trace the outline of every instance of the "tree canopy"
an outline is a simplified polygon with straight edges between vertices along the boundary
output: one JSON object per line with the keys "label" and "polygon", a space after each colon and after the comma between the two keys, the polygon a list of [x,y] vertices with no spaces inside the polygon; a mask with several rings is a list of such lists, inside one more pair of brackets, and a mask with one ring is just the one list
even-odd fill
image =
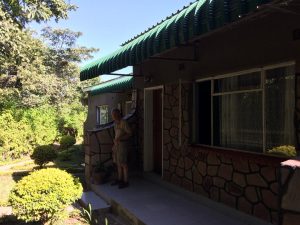
{"label": "tree canopy", "polygon": [[87,85],[100,81],[97,78],[80,84],[79,77],[79,63],[90,58],[98,49],[77,45],[77,40],[83,33],[66,29],[54,29],[46,26],[39,34],[27,28],[27,24],[32,21],[41,22],[53,18],[57,20],[67,18],[68,12],[77,8],[63,0],[0,0],[0,118],[0,124],[4,129],[0,129],[0,159],[15,158],[30,153],[35,146],[45,144],[50,144],[61,136],[71,132],[78,137],[82,136],[82,129],[87,109],[81,104],[83,96],[82,85]]}

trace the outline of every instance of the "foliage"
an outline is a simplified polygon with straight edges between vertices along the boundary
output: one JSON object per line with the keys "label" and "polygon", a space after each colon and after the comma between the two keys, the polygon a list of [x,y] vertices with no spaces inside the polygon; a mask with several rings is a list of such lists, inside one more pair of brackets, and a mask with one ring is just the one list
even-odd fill
{"label": "foliage", "polygon": [[294,146],[284,145],[283,146],[279,146],[275,147],[268,151],[269,154],[271,154],[283,156],[290,157],[295,157],[297,155],[296,150]]}
{"label": "foliage", "polygon": [[82,208],[82,217],[86,223],[92,225],[96,225],[98,224],[98,220],[94,217],[93,218],[92,207],[90,203],[89,203],[86,209],[84,208]]}
{"label": "foliage", "polygon": [[67,149],[68,150],[64,150],[58,153],[58,159],[62,161],[70,161],[72,157],[73,153],[73,150]]}
{"label": "foliage", "polygon": [[33,31],[26,29],[26,24],[31,21],[44,21],[53,18],[58,19],[67,17],[67,12],[76,8],[62,0],[49,0],[35,1],[31,0],[11,1],[5,0],[0,2],[0,120],[0,160],[13,159],[31,154],[35,146],[51,144],[56,139],[64,135],[70,134],[79,139],[83,136],[83,125],[86,115],[86,108],[80,105],[84,97],[79,79],[79,62],[91,58],[96,49],[76,45],[76,41],[83,34],[66,29],[53,29],[48,27],[42,30],[41,36],[36,35]]}
{"label": "foliage", "polygon": [[32,133],[34,137],[33,144],[34,146],[39,145],[43,145],[52,144],[56,138],[58,134],[57,119],[57,113],[56,113],[54,108],[49,106],[41,106],[43,107],[35,108],[30,108],[24,111],[24,118],[31,127]]}
{"label": "foliage", "polygon": [[33,140],[33,137],[30,125],[22,118],[17,118],[13,116],[14,112],[11,110],[6,110],[1,113],[0,118],[0,152],[2,160],[19,158],[24,155],[29,154],[33,148],[32,144]]}
{"label": "foliage", "polygon": [[58,134],[57,118],[57,114],[53,108],[49,108],[48,106],[38,108],[20,109],[12,108],[9,110],[5,110],[1,112],[0,119],[0,161],[12,159],[16,159],[26,155],[30,155],[35,147],[39,145],[43,145],[52,144]]}
{"label": "foliage", "polygon": [[60,141],[60,148],[62,149],[66,149],[72,146],[76,143],[76,139],[73,136],[67,135],[64,136],[63,135]]}
{"label": "foliage", "polygon": [[54,161],[57,157],[57,155],[52,145],[43,145],[35,148],[33,153],[31,156],[32,159],[34,160],[35,164],[39,165],[41,167],[45,166],[48,163]]}
{"label": "foliage", "polygon": [[80,32],[75,32],[71,30],[67,29],[60,29],[58,28],[54,29],[50,27],[47,27],[42,30],[42,37],[47,44],[49,48],[49,53],[45,63],[51,68],[53,73],[57,75],[58,77],[62,77],[72,79],[78,79],[77,73],[73,74],[72,67],[75,71],[78,68],[75,64],[75,68],[73,68],[74,64],[71,63],[76,63],[92,58],[92,53],[97,51],[99,49],[76,46],[76,40],[83,34]]}
{"label": "foliage", "polygon": [[59,132],[63,135],[70,135],[75,136],[79,138],[83,136],[83,124],[86,118],[86,108],[83,106],[78,102],[74,102],[73,104],[69,105],[65,105],[60,109],[59,113],[58,126]]}
{"label": "foliage", "polygon": [[68,4],[65,0],[41,0],[37,1],[33,0],[22,0],[14,1],[8,0],[4,0],[0,2],[0,8],[5,11],[13,18],[14,22],[21,27],[23,27],[28,23],[32,21],[40,22],[50,20],[53,16],[56,20],[62,19],[66,19],[68,11],[76,9],[76,6]]}
{"label": "foliage", "polygon": [[76,179],[66,172],[58,169],[51,168],[49,169],[44,169],[35,171],[18,182],[11,192],[9,199],[13,209],[13,213],[20,219],[27,221],[25,222],[36,221],[40,221],[44,223],[53,219],[60,213],[70,204],[81,197],[82,191],[82,187],[78,179]]}

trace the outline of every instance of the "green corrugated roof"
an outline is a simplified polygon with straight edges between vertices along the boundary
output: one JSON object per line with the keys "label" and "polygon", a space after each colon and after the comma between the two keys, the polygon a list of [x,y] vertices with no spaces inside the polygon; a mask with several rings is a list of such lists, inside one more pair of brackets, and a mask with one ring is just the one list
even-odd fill
{"label": "green corrugated roof", "polygon": [[118,78],[105,82],[99,84],[88,88],[87,87],[86,91],[90,92],[91,95],[95,95],[103,93],[107,93],[119,91],[123,90],[130,89],[133,87],[133,77],[131,76],[125,76],[127,77],[122,77]]}
{"label": "green corrugated roof", "polygon": [[199,0],[185,7],[181,10],[157,24],[157,25],[149,29],[123,45],[120,49],[105,57],[99,59],[82,67],[80,74],[81,81],[93,78],[103,74],[108,74],[112,72],[126,67],[135,65],[152,56],[158,53],[161,53],[171,48],[185,43],[195,37],[211,31],[237,20],[252,11],[256,10],[259,5],[264,4],[272,0]]}

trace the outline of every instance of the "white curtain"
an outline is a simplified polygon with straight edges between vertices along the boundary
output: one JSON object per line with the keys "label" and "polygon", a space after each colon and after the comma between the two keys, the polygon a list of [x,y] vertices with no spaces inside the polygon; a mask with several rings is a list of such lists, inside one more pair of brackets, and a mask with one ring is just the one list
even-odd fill
{"label": "white curtain", "polygon": [[[214,112],[216,112],[214,119],[214,144],[218,146],[243,150],[255,151],[262,152],[262,91],[257,90],[253,92],[251,90],[260,88],[260,73],[256,73],[254,74],[249,74],[241,76],[227,78],[220,80],[218,84],[220,91],[225,91],[224,93],[220,92],[222,95],[214,97]],[[235,91],[246,91],[242,93],[235,93]]]}
{"label": "white curtain", "polygon": [[288,67],[284,67],[268,70],[266,72],[266,82],[265,86],[266,94],[266,109],[265,107],[266,115],[266,146],[267,150],[277,146],[286,145],[294,145],[294,123],[293,123],[295,103],[295,71],[293,66]]}

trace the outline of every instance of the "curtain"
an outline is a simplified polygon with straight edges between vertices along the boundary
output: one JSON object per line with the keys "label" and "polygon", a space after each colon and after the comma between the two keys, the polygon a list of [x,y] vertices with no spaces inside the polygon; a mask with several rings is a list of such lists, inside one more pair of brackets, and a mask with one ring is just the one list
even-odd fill
{"label": "curtain", "polygon": [[[251,90],[260,88],[260,72],[217,80],[215,84],[215,91],[220,91],[220,95],[214,96],[214,145],[219,146],[236,149],[261,152],[263,147],[262,124],[262,90],[251,91]],[[235,92],[237,91],[243,91],[241,92]]]}
{"label": "curtain", "polygon": [[292,66],[290,67],[284,67],[268,70],[266,71],[265,94],[266,100],[265,98],[266,133],[266,146],[267,150],[277,146],[286,145],[290,145],[294,146],[295,137],[294,136],[294,125],[293,121],[295,104],[295,75],[294,67]]}

